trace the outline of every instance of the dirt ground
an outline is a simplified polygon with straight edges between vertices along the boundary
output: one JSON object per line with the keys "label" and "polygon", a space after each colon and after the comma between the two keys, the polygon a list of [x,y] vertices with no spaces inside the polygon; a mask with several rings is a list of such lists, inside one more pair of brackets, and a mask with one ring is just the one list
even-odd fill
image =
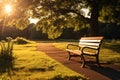
{"label": "dirt ground", "polygon": [[54,59],[58,61],[64,65],[72,70],[73,70],[79,73],[84,75],[90,79],[91,80],[120,80],[120,66],[118,66],[111,64],[102,64],[101,62],[101,66],[103,67],[98,67],[94,64],[88,64],[84,67],[86,68],[81,68],[80,58],[79,57],[75,58],[77,57],[71,59],[71,60],[68,61],[68,53],[66,51],[62,50],[59,49],[54,47],[55,46],[51,44],[53,43],[39,43],[38,47],[37,45],[37,50],[44,52],[49,56]]}

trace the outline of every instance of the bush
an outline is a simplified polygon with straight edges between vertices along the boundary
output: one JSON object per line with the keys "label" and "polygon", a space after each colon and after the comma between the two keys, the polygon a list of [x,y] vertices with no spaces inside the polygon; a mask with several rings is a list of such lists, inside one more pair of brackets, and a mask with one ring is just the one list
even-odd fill
{"label": "bush", "polygon": [[25,44],[29,43],[29,40],[26,39],[22,37],[17,37],[15,40],[16,43],[19,44]]}
{"label": "bush", "polygon": [[11,71],[9,70],[13,68],[13,61],[14,57],[13,56],[13,51],[12,53],[13,49],[14,40],[12,38],[8,37],[7,40],[9,41],[5,42],[7,41],[1,41],[0,44],[1,48],[0,49],[1,49],[0,54],[0,72],[5,73],[3,72],[9,71]]}

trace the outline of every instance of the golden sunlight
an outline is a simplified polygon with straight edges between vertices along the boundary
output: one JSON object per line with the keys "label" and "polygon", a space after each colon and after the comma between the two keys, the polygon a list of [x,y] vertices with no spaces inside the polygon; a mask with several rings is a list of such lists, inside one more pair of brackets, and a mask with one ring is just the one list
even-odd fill
{"label": "golden sunlight", "polygon": [[36,24],[39,20],[38,18],[31,18],[30,16],[29,20],[31,24],[32,23]]}
{"label": "golden sunlight", "polygon": [[9,14],[9,16],[12,11],[12,6],[9,4],[8,3],[5,7],[5,12]]}

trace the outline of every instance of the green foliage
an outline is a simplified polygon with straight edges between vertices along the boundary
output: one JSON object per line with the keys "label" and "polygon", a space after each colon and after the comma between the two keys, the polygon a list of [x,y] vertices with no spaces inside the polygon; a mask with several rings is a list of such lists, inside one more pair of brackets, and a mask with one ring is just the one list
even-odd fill
{"label": "green foliage", "polygon": [[120,1],[118,0],[109,0],[111,1],[108,0],[104,1],[104,0],[100,3],[103,4],[102,9],[98,12],[100,12],[100,15],[99,20],[102,22],[107,23],[111,23],[112,22],[113,23],[114,22],[118,24],[119,26],[120,24],[120,15],[119,17],[120,11]]}
{"label": "green foliage", "polygon": [[[0,22],[4,20],[5,20],[5,25],[3,26],[13,26],[17,27],[17,28],[22,30],[28,26],[30,22],[29,21],[30,16],[31,14],[30,9],[34,7],[33,5],[37,5],[37,3],[39,1],[36,0],[20,0],[22,1],[16,0],[9,0],[11,1],[7,0],[2,0],[4,1],[0,1],[0,14],[1,12],[0,18]],[[10,4],[12,6],[12,10],[10,14],[11,15],[7,15],[10,13],[6,13],[4,9],[6,8],[4,8],[6,4]],[[36,3],[35,1],[36,1],[37,1]]]}
{"label": "green foliage", "polygon": [[[77,31],[86,27],[90,27],[90,22],[91,23],[92,23],[91,27],[95,26],[95,27],[90,31],[94,33],[96,31],[98,34],[97,30],[98,31],[97,29],[96,27],[98,27],[97,20],[99,16],[99,21],[104,22],[115,22],[119,23],[119,19],[120,20],[118,15],[120,10],[119,9],[119,4],[120,2],[117,0],[116,1],[112,0],[108,1],[101,0],[96,1],[92,0],[93,1],[83,0],[68,0],[70,1],[64,0],[65,1],[57,0],[44,0],[40,2],[41,6],[41,7],[35,9],[38,9],[34,11],[37,12],[34,14],[39,13],[36,15],[32,15],[40,18],[40,20],[37,25],[37,29],[41,29],[44,33],[47,33],[49,38],[53,39],[58,37],[62,34],[63,30],[63,29],[70,28],[75,28],[72,30]],[[93,8],[96,9],[93,13],[100,13],[100,16],[99,14],[95,14],[93,15],[94,17],[91,16],[91,17],[93,21],[89,21],[91,20],[87,18],[86,19],[84,15],[85,13],[81,10],[84,8],[89,8],[90,10],[89,14],[92,14],[92,10]],[[94,20],[94,19],[96,15],[96,20]],[[53,29],[53,25],[55,28],[57,29]],[[39,14],[43,14],[41,15],[38,16],[38,15]],[[111,4],[114,3],[114,5]],[[90,29],[92,28],[88,28]],[[51,30],[52,29],[54,30]]]}
{"label": "green foliage", "polygon": [[[87,26],[83,24],[87,23],[86,18],[83,17],[83,15],[80,15],[80,12],[82,12],[80,7],[76,7],[79,5],[80,1],[68,1],[64,0],[66,1],[57,0],[51,1],[53,0],[44,0],[40,2],[41,6],[40,8],[35,8],[37,9],[36,13],[41,14],[43,14],[38,16],[36,15],[32,15],[35,16],[39,17],[40,18],[39,22],[38,22],[36,27],[38,28],[36,29],[40,29],[44,32],[42,33],[46,33],[48,34],[48,38],[53,39],[58,38],[60,35],[61,37],[61,35],[63,31],[63,29],[69,28],[73,27],[71,28],[74,28],[74,31],[80,30],[82,28]],[[70,8],[74,7],[73,8],[73,9]],[[47,13],[46,11],[47,9]],[[62,6],[59,6],[60,5]]]}
{"label": "green foliage", "polygon": [[8,40],[7,45],[5,41],[1,41],[0,46],[1,44],[1,54],[10,54],[11,56],[13,48],[13,43],[14,43],[11,37],[8,37],[7,40]]}
{"label": "green foliage", "polygon": [[[67,28],[74,28],[73,31],[77,31],[87,27],[91,27],[88,29],[92,29],[91,32],[96,33],[97,36],[98,19],[99,17],[99,21],[102,22],[108,23],[115,22],[118,24],[120,24],[120,15],[119,17],[120,11],[120,1],[118,0],[39,0],[41,1],[37,0],[12,0],[10,3],[12,2],[14,9],[11,15],[6,17],[6,18],[8,17],[10,18],[6,19],[6,25],[11,26],[15,26],[20,29],[22,30],[26,28],[29,24],[29,20],[28,20],[30,17],[39,19],[39,21],[36,26],[37,30],[42,30],[43,33],[47,33],[49,38],[53,39],[57,38],[61,35],[63,30]],[[5,19],[3,18],[6,16],[3,9],[4,4],[8,1],[7,4],[10,1],[6,0],[0,2],[0,13],[1,11],[0,22]],[[89,9],[89,12],[90,18],[85,17],[85,12],[81,9],[84,9],[82,8]]]}

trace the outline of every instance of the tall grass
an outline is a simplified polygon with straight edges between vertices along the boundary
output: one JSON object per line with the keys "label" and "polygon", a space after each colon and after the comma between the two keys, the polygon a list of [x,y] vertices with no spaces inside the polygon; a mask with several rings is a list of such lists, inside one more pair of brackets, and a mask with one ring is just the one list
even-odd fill
{"label": "tall grass", "polygon": [[11,71],[13,67],[14,63],[14,59],[13,52],[12,53],[13,49],[14,40],[12,38],[8,37],[7,38],[7,42],[5,41],[1,41],[0,44],[0,50],[1,48],[0,55],[0,74],[8,72],[6,73],[10,74]]}

